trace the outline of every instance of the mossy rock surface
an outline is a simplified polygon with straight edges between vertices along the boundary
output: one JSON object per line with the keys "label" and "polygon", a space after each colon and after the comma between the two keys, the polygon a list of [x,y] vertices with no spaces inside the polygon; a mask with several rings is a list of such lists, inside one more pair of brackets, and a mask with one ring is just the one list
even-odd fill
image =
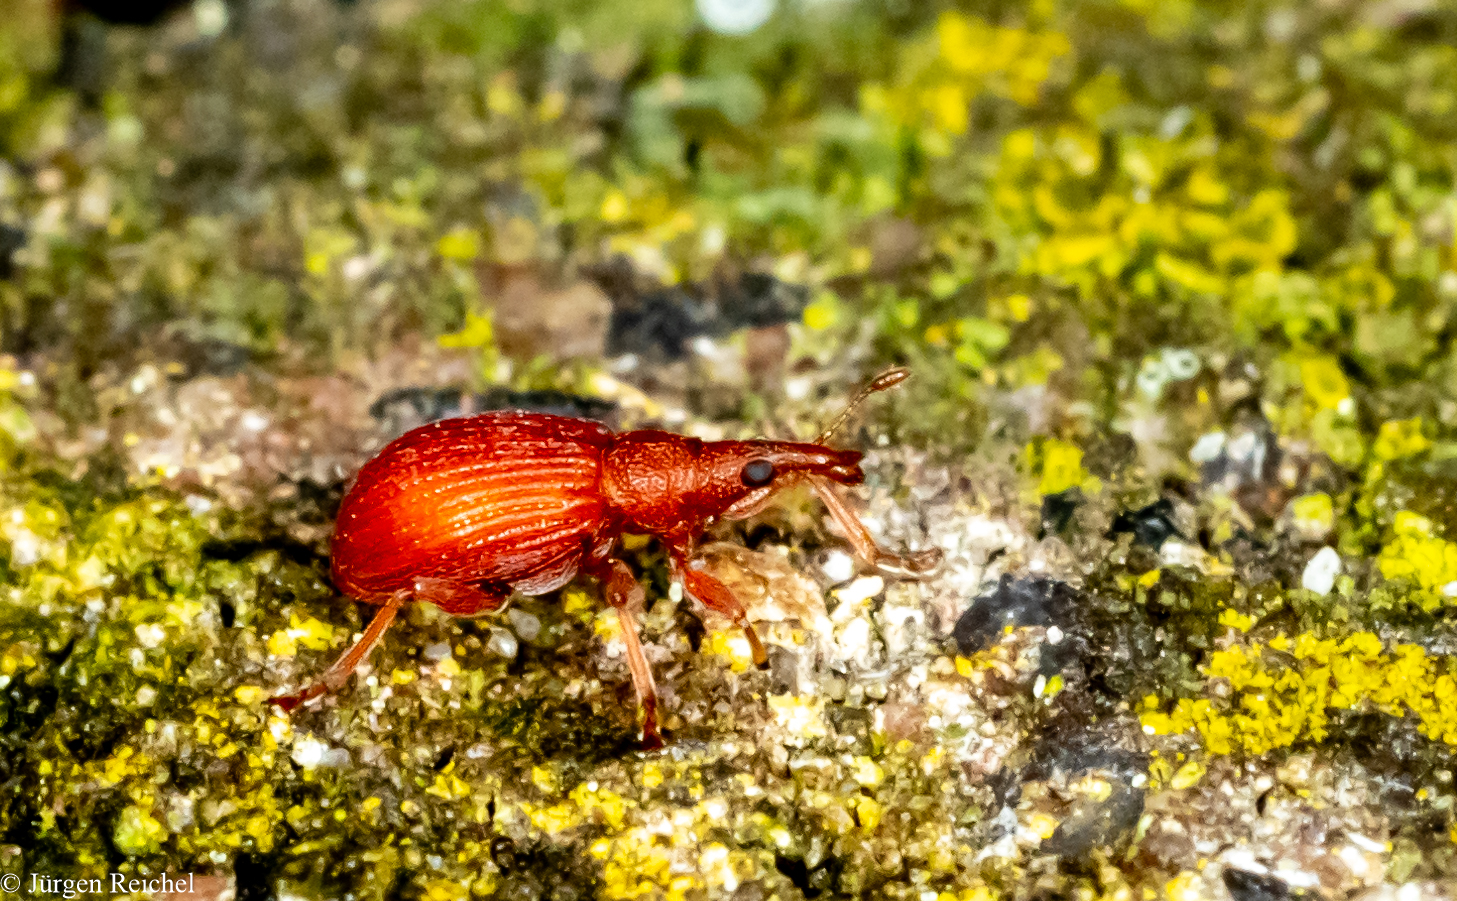
{"label": "mossy rock surface", "polygon": [[[34,895],[31,879],[142,880],[121,894],[182,897],[147,880],[187,877],[192,898],[516,899],[1397,899],[1457,896],[1452,749],[1457,745],[1457,158],[1457,13],[1443,4],[1046,0],[1026,4],[833,2],[764,4],[767,20],[725,25],[722,2],[205,0],[150,9],[18,0],[0,25],[0,874]],[[867,378],[896,364],[915,378],[868,403],[832,440],[865,451],[866,482],[848,500],[887,546],[941,549],[935,577],[903,582],[859,567],[807,492],[704,537],[705,564],[741,597],[770,654],[760,671],[739,632],[683,603],[656,543],[630,535],[620,549],[646,590],[641,629],[662,695],[667,749],[644,753],[619,624],[589,579],[473,621],[412,605],[348,686],[286,716],[267,701],[319,675],[374,613],[331,585],[328,538],[351,473],[402,431],[440,417],[521,407],[714,437],[815,436]]]}

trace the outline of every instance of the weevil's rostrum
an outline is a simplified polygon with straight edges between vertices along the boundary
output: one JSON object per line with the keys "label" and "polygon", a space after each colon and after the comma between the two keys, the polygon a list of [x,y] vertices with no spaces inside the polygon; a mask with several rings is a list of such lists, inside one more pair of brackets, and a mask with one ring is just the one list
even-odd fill
{"label": "weevil's rostrum", "polygon": [[[689,597],[741,625],[761,666],[767,655],[739,602],[727,587],[694,564],[694,543],[713,520],[753,515],[779,491],[802,480],[814,487],[862,560],[883,570],[916,576],[931,571],[939,558],[934,550],[906,556],[880,549],[834,489],[862,482],[861,453],[823,445],[842,417],[814,443],[759,440],[708,441],[657,430],[612,431],[592,421],[539,413],[497,412],[432,423],[404,434],[364,465],[342,503],[332,545],[334,583],[342,592],[381,607],[361,638],[312,688],[274,700],[287,710],[342,683],[382,635],[399,608],[410,601],[427,601],[454,615],[477,615],[500,609],[514,592],[533,596],[558,590],[580,574],[596,577],[621,618],[628,662],[644,715],[644,744],[659,747],[655,686],[633,622],[644,595],[628,566],[611,555],[622,533],[654,535],[666,548],[674,576]],[[871,383],[850,406],[905,379],[905,370],[892,370]]]}

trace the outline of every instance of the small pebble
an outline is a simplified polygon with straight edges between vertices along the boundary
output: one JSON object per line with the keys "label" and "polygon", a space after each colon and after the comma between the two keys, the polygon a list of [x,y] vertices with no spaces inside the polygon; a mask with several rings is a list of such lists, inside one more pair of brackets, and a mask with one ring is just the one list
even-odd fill
{"label": "small pebble", "polygon": [[838,637],[838,642],[842,652],[847,659],[854,661],[863,661],[868,655],[870,647],[870,632],[869,623],[863,618],[858,618],[853,620],[842,629]]}
{"label": "small pebble", "polygon": [[752,32],[765,23],[773,13],[777,4],[774,0],[698,0],[697,5],[698,12],[710,29],[721,34],[742,35]]}
{"label": "small pebble", "polygon": [[827,554],[820,568],[828,581],[837,584],[846,582],[854,576],[855,564],[852,556],[840,550],[833,550]]}
{"label": "small pebble", "polygon": [[516,637],[508,630],[500,628],[492,628],[487,643],[489,650],[505,659],[514,659],[518,652],[519,645]]}
{"label": "small pebble", "polygon": [[154,623],[138,624],[134,630],[140,645],[145,648],[150,649],[158,647],[166,638],[166,630],[161,626]]}
{"label": "small pebble", "polygon": [[1316,553],[1306,565],[1302,578],[1302,587],[1321,595],[1329,594],[1342,567],[1342,562],[1337,550],[1326,546]]}
{"label": "small pebble", "polygon": [[506,618],[515,634],[522,640],[529,642],[533,641],[538,637],[541,627],[540,619],[534,615],[519,609],[512,608],[507,611]]}
{"label": "small pebble", "polygon": [[296,764],[307,769],[311,769],[318,766],[324,761],[328,745],[311,736],[300,736],[295,740],[291,757]]}
{"label": "small pebble", "polygon": [[1183,381],[1191,378],[1198,373],[1201,367],[1201,363],[1197,354],[1187,349],[1166,349],[1162,354],[1162,362],[1171,379],[1175,381]]}
{"label": "small pebble", "polygon": [[835,595],[842,604],[852,607],[878,595],[884,590],[885,584],[884,579],[879,576],[867,576],[855,580],[845,587],[835,591]]}

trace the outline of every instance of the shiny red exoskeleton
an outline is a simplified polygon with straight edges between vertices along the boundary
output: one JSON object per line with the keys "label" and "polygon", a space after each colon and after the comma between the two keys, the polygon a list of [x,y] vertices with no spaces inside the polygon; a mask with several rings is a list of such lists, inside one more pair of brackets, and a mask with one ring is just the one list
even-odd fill
{"label": "shiny red exoskeleton", "polygon": [[861,559],[881,569],[903,575],[921,575],[933,569],[940,556],[934,549],[903,557],[881,549],[833,488],[862,482],[861,452],[828,448],[823,443],[861,399],[901,382],[908,373],[896,368],[869,384],[833,426],[814,443],[771,441],[707,441],[652,429],[615,433],[597,422],[547,414],[497,412],[436,422],[405,433],[364,465],[342,502],[332,543],[332,579],[343,592],[380,608],[360,639],[311,688],[273,700],[286,711],[343,683],[381,637],[400,607],[411,601],[427,601],[454,615],[473,616],[501,609],[513,592],[535,596],[561,588],[581,573],[596,578],[621,619],[627,659],[644,716],[644,745],[660,747],[654,682],[637,635],[634,612],[642,607],[643,593],[628,566],[611,555],[622,533],[655,535],[668,551],[673,576],[688,595],[743,627],[757,663],[764,665],[766,654],[740,603],[725,585],[694,564],[694,541],[716,519],[745,517],[763,508],[779,490],[805,480],[820,496]]}

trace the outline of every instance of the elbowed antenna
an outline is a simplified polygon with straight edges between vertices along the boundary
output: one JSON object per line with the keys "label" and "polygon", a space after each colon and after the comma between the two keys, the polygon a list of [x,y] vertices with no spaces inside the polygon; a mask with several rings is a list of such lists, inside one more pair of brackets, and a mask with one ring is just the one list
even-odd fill
{"label": "elbowed antenna", "polygon": [[[881,547],[861,520],[853,513],[840,497],[833,482],[821,475],[811,475],[808,480],[825,505],[859,558],[886,575],[905,578],[925,578],[937,569],[943,553],[935,547],[915,552],[899,554]],[[863,402],[871,395],[895,387],[910,376],[910,370],[903,367],[894,367],[883,372],[864,387],[830,425],[820,434],[814,443],[822,445],[840,428]]]}
{"label": "elbowed antenna", "polygon": [[903,367],[894,367],[880,374],[863,388],[838,416],[815,440],[814,444],[824,444],[848,419],[862,402],[873,394],[895,387],[910,376],[910,371]]}

